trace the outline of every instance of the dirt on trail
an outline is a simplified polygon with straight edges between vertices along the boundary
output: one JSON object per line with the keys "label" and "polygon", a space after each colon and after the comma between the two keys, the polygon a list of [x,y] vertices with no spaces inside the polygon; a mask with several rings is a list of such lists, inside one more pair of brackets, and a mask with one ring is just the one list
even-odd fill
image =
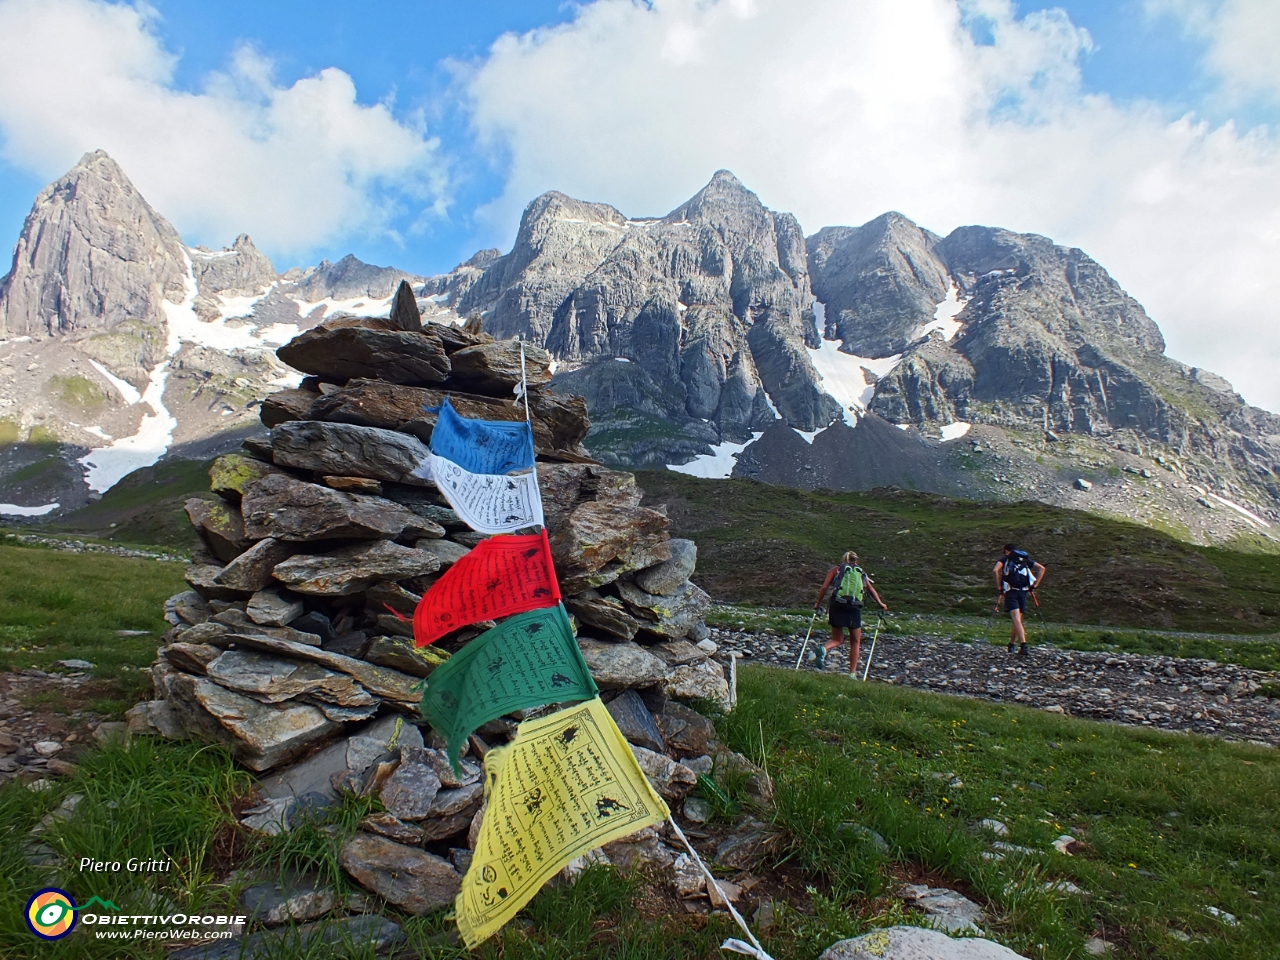
{"label": "dirt on trail", "polygon": [[[1023,705],[1079,717],[1174,731],[1184,731],[1278,746],[1280,742],[1280,701],[1264,695],[1263,686],[1276,683],[1276,674],[1206,660],[1148,655],[1077,651],[1031,646],[1026,657],[1009,653],[1004,646],[981,643],[966,644],[936,637],[882,636],[878,640],[868,679],[935,692]],[[711,636],[724,654],[737,649],[744,654],[741,662],[795,668],[804,636],[783,636],[714,629]],[[848,675],[848,644],[828,654],[826,672]],[[865,667],[872,636],[869,629],[864,638],[859,676]],[[812,670],[812,640],[801,669]]]}

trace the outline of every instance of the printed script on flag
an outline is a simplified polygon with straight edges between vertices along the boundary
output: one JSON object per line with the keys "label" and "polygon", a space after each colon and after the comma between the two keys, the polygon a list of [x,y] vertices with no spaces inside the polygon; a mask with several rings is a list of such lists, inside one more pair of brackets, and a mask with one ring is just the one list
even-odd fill
{"label": "printed script on flag", "polygon": [[471,623],[557,605],[562,598],[555,574],[546,529],[538,534],[517,536],[495,536],[483,541],[453,565],[425,594],[415,610],[414,633],[416,646],[424,646],[452,631]]}
{"label": "printed script on flag", "polygon": [[551,877],[576,857],[669,817],[667,806],[653,790],[605,706],[596,698],[546,717],[522,723],[512,744],[491,750],[485,759],[487,802],[473,857],[455,903],[460,935],[469,949],[484,941],[520,911]]}
{"label": "printed script on flag", "polygon": [[437,411],[437,418],[430,441],[431,452],[474,474],[505,474],[511,471],[533,469],[535,459],[531,425],[524,421],[488,421],[460,417],[446,398]]}
{"label": "printed script on flag", "polygon": [[456,768],[458,755],[469,734],[486,722],[516,710],[595,697],[598,691],[581,653],[562,604],[514,616],[475,639],[438,668],[428,677],[420,710],[439,734],[447,739],[449,760]]}
{"label": "printed script on flag", "polygon": [[524,528],[544,525],[543,512],[536,471],[511,474],[472,473],[450,460],[432,453],[429,457],[429,475],[459,517],[474,530],[488,534],[511,533]]}

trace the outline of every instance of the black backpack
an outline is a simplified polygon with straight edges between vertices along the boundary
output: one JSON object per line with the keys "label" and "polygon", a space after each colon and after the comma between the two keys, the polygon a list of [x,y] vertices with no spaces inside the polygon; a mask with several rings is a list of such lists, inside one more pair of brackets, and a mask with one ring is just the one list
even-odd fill
{"label": "black backpack", "polygon": [[1025,551],[1016,550],[1003,559],[1003,569],[1002,578],[1007,587],[1014,590],[1027,590],[1034,586],[1034,576],[1029,555]]}

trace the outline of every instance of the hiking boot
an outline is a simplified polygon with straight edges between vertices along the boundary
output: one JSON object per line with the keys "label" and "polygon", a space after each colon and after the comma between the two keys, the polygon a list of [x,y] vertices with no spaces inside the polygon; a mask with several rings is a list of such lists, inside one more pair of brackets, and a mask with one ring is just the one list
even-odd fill
{"label": "hiking boot", "polygon": [[1025,657],[1029,656],[1028,646],[1025,642],[1019,647],[1018,656]]}
{"label": "hiking boot", "polygon": [[1010,641],[1007,647],[1007,652],[1012,655],[1015,651],[1015,642]]}
{"label": "hiking boot", "polygon": [[817,670],[824,670],[826,665],[826,651],[824,647],[818,645],[814,652],[814,665]]}

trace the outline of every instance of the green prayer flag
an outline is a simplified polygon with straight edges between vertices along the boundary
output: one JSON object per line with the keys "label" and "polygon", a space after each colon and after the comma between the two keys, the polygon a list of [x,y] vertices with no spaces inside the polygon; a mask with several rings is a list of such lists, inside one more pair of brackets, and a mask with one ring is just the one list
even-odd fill
{"label": "green prayer flag", "polygon": [[552,703],[590,699],[599,693],[580,651],[562,604],[515,615],[473,640],[428,676],[420,710],[435,730],[447,740],[449,760],[457,770],[459,753],[468,735],[483,724],[511,712]]}

